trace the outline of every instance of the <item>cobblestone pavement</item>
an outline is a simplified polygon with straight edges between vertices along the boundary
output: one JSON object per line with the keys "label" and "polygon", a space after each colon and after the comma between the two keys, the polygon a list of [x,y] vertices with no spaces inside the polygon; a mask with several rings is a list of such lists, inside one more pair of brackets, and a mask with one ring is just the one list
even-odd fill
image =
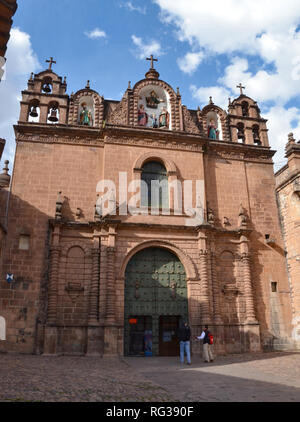
{"label": "cobblestone pavement", "polygon": [[198,357],[193,357],[191,366],[180,365],[177,358],[150,358],[146,366],[140,358],[126,358],[127,362],[131,364],[141,375],[165,388],[179,401],[212,402],[300,402],[300,353],[264,353],[256,354],[231,355],[218,357],[211,363],[205,363]]}
{"label": "cobblestone pavement", "polygon": [[255,402],[261,401],[272,402],[300,402],[300,353],[270,353],[253,355],[231,355],[217,358],[213,363],[205,364],[197,357],[193,359],[192,366],[180,365],[178,358],[124,358],[60,357],[45,357],[41,356],[0,354],[0,402],[95,402],[162,401],[166,402],[183,401],[217,401],[226,402],[230,401]]}

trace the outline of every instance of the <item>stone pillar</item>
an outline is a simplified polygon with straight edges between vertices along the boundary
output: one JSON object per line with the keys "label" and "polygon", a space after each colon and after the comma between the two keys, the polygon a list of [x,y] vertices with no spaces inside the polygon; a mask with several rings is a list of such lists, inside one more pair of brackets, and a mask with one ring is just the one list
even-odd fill
{"label": "stone pillar", "polygon": [[100,256],[98,248],[93,248],[92,251],[92,278],[90,295],[89,314],[89,325],[97,325],[99,317],[98,318],[99,310],[98,302],[99,296],[99,260]]}
{"label": "stone pillar", "polygon": [[236,143],[238,142],[237,127],[234,125],[230,125],[231,139],[232,142],[236,142]]}
{"label": "stone pillar", "polygon": [[115,273],[114,269],[115,259],[115,248],[111,247],[107,247],[107,290],[106,313],[106,320],[108,324],[114,324],[115,322]]}
{"label": "stone pillar", "polygon": [[60,257],[60,247],[56,245],[51,247],[51,255],[50,259],[51,261],[50,280],[48,298],[47,324],[51,325],[56,323],[57,313],[58,286],[59,259]]}
{"label": "stone pillar", "polygon": [[244,291],[246,307],[246,315],[247,323],[253,324],[251,323],[257,324],[257,321],[255,315],[253,292],[251,280],[250,259],[249,253],[244,252],[242,256],[243,271],[244,279]]}
{"label": "stone pillar", "polygon": [[208,268],[208,263],[207,265],[208,254],[207,250],[200,250],[200,267],[201,289],[201,297],[202,301],[201,305],[202,309],[202,323],[205,324],[210,324],[211,320],[210,310],[209,297],[209,291]]}
{"label": "stone pillar", "polygon": [[216,256],[214,252],[212,252],[211,255],[211,268],[212,280],[213,300],[213,310],[214,316],[213,314],[214,323],[217,324],[222,324],[222,320],[220,310],[220,292],[219,283],[217,278],[216,267]]}

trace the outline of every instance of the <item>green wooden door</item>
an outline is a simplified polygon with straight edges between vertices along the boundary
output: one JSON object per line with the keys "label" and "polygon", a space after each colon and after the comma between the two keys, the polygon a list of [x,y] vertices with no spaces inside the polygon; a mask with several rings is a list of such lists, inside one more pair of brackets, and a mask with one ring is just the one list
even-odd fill
{"label": "green wooden door", "polygon": [[162,316],[176,316],[188,320],[188,307],[186,277],[185,269],[177,257],[172,253],[164,249],[156,248],[148,248],[137,253],[129,262],[126,270],[125,285],[125,306],[124,349],[125,355],[134,354],[130,345],[131,343],[132,321],[138,320],[138,317],[151,317],[152,324],[153,350],[153,355],[159,355],[159,318]]}

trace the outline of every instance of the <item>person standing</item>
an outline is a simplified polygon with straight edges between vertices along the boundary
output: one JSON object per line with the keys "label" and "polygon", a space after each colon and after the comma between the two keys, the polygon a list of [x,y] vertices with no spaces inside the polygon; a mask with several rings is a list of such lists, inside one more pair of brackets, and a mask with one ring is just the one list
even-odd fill
{"label": "person standing", "polygon": [[179,336],[180,346],[180,363],[184,365],[184,357],[186,353],[187,359],[187,365],[191,365],[190,344],[191,331],[189,326],[187,322],[183,322],[185,323],[179,328],[178,338]]}
{"label": "person standing", "polygon": [[215,361],[214,360],[214,358],[212,350],[212,346],[210,338],[211,334],[209,330],[208,331],[208,326],[206,325],[201,335],[202,336],[196,337],[196,339],[201,340],[203,340],[203,354],[204,362],[208,362],[207,363]]}

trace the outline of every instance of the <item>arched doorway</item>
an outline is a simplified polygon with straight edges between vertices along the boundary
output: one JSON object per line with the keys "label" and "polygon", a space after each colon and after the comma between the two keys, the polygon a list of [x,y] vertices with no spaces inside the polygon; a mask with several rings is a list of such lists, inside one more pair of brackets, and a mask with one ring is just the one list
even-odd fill
{"label": "arched doorway", "polygon": [[186,274],[184,267],[176,255],[166,249],[153,247],[142,250],[135,254],[128,263],[125,274],[124,355],[139,355],[152,354],[158,356],[172,356],[178,355],[177,329],[181,320],[188,320],[188,308]]}

